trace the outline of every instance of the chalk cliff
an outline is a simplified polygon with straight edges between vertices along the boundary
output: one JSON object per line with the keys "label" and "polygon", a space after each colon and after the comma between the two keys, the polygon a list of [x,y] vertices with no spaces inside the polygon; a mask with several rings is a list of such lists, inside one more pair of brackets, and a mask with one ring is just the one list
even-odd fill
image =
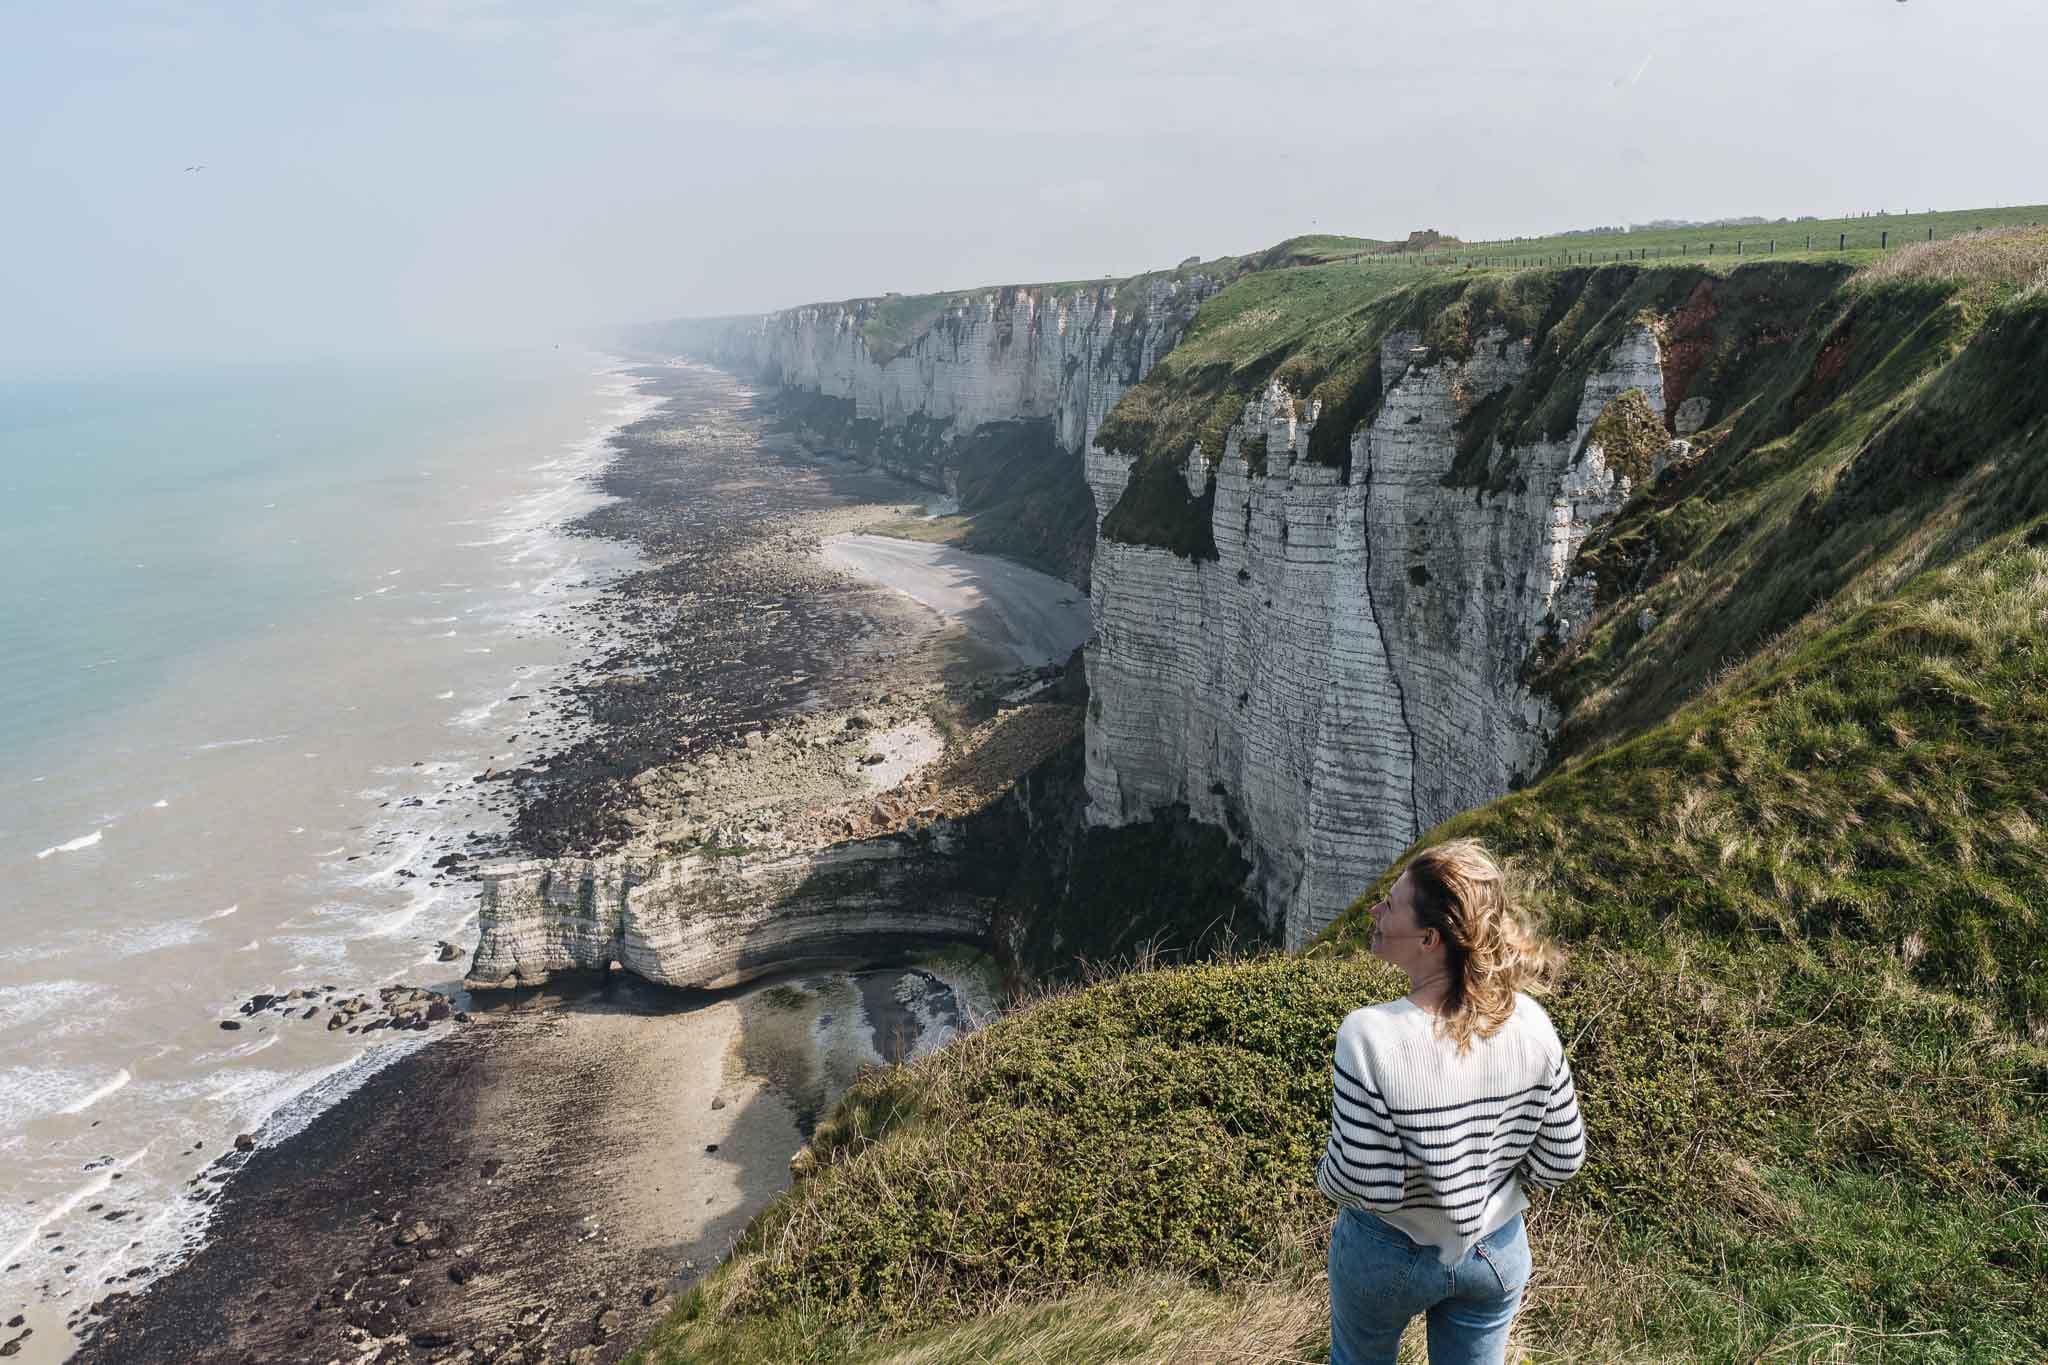
{"label": "chalk cliff", "polygon": [[[1169,816],[1223,829],[1250,866],[1249,888],[1280,942],[1304,944],[1428,827],[1499,796],[1542,770],[1560,716],[1524,679],[1533,650],[1569,641],[1592,613],[1593,583],[1570,568],[1587,535],[1616,513],[1665,452],[1666,355],[1651,326],[1621,326],[1586,364],[1560,371],[1526,331],[1494,321],[1452,349],[1407,324],[1377,333],[1376,401],[1363,406],[1343,464],[1310,446],[1322,408],[1274,380],[1248,399],[1217,450],[1194,444],[1173,473],[1207,521],[1196,546],[1149,544],[1104,525],[1132,489],[1135,459],[1100,440],[1109,411],[1178,341],[1221,279],[1183,271],[1103,287],[991,290],[952,297],[895,350],[880,349],[876,301],[821,305],[720,324],[689,347],[770,382],[849,451],[935,488],[955,489],[964,451],[1004,424],[1038,423],[1085,477],[1095,528],[1084,779],[1086,824],[1110,830]],[[513,868],[487,886],[473,983],[499,985],[614,961],[650,979],[686,986],[732,985],[786,961],[897,934],[990,941],[994,929],[954,830],[920,844],[878,839],[790,857],[693,857],[647,869],[559,862]],[[1513,395],[1555,395],[1556,421],[1497,426],[1481,420]],[[1609,449],[1607,414],[1645,413],[1655,451]]]}
{"label": "chalk cliff", "polygon": [[[1086,775],[1090,823],[1116,826],[1182,803],[1196,819],[1228,828],[1249,854],[1257,896],[1291,948],[1306,942],[1427,828],[1502,794],[1541,768],[1556,711],[1520,681],[1525,660],[1547,632],[1566,635],[1591,607],[1590,583],[1573,583],[1568,567],[1587,534],[1626,500],[1632,484],[1588,435],[1609,403],[1632,388],[1663,410],[1660,346],[1652,331],[1636,327],[1610,348],[1585,381],[1572,430],[1560,439],[1489,451],[1487,465],[1517,472],[1496,492],[1450,481],[1463,424],[1476,404],[1522,381],[1531,367],[1531,342],[1496,328],[1478,338],[1469,359],[1429,359],[1418,334],[1396,331],[1381,342],[1382,398],[1376,416],[1352,435],[1350,471],[1306,459],[1317,410],[1275,384],[1247,406],[1219,452],[1191,449],[1185,467],[1191,495],[1214,483],[1214,560],[1100,538],[1096,551]],[[1096,447],[1087,454],[1088,478],[1103,516],[1123,497],[1133,460]]]}
{"label": "chalk cliff", "polygon": [[958,465],[950,458],[958,444],[988,424],[1049,421],[1054,441],[1071,456],[1084,452],[1125,388],[1139,380],[1174,343],[1197,309],[1222,283],[1217,277],[1192,270],[1085,287],[1014,286],[956,294],[931,316],[927,328],[898,352],[879,352],[869,345],[870,327],[889,300],[812,305],[730,323],[708,347],[719,360],[793,392],[845,407],[845,446],[914,481],[957,494]]}

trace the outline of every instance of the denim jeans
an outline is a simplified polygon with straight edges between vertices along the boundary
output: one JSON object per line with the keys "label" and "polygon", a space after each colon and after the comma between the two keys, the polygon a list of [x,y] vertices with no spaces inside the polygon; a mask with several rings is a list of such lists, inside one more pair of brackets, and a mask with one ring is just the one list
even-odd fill
{"label": "denim jeans", "polygon": [[1346,1209],[1337,1217],[1328,1259],[1333,1339],[1329,1365],[1394,1365],[1402,1332],[1414,1315],[1425,1312],[1430,1365],[1499,1365],[1504,1359],[1509,1329],[1532,1269],[1523,1220],[1519,1215],[1484,1238],[1454,1268],[1442,1265],[1436,1247],[1419,1244],[1391,1225],[1367,1213]]}

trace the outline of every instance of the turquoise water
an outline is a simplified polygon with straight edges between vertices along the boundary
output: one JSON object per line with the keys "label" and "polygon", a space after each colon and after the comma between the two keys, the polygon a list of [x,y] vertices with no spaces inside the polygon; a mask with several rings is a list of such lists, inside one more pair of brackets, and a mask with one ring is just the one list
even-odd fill
{"label": "turquoise water", "polygon": [[0,615],[0,759],[16,757],[162,685],[176,664],[314,604],[360,576],[359,547],[367,523],[404,516],[404,504],[455,448],[495,428],[518,425],[517,413],[571,401],[590,390],[588,356],[566,365],[554,352],[397,366],[348,366],[133,376],[98,381],[0,385]]}
{"label": "turquoise water", "polygon": [[[505,809],[475,777],[492,766],[532,762],[565,743],[579,721],[557,710],[557,684],[605,637],[603,620],[584,609],[611,577],[636,563],[630,548],[564,533],[565,524],[604,500],[594,487],[613,430],[655,406],[610,357],[554,351],[416,363],[261,369],[0,385],[0,875],[0,1256],[0,1318],[25,1309],[37,1328],[25,1361],[62,1359],[67,1319],[136,1266],[165,1267],[201,1235],[208,1209],[187,1188],[238,1132],[276,1142],[410,1042],[257,1019],[236,1033],[218,1027],[250,993],[326,983],[361,991],[398,980],[454,991],[474,938],[475,888],[438,875],[437,856],[504,831]],[[94,1212],[118,1197],[119,1223]],[[442,962],[443,940],[465,956]]]}

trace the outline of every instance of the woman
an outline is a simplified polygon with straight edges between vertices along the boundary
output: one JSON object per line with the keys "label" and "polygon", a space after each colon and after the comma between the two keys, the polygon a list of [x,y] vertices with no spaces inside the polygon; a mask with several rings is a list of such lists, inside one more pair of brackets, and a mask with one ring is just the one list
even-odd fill
{"label": "woman", "polygon": [[1555,951],[1531,928],[1510,900],[1502,872],[1479,843],[1462,839],[1427,849],[1412,860],[1385,899],[1373,907],[1372,953],[1406,971],[1411,990],[1399,1000],[1354,1011],[1341,1024],[1335,1045],[1331,1134],[1316,1176],[1323,1194],[1342,1207],[1329,1250],[1333,1365],[1393,1365],[1403,1330],[1413,1315],[1425,1312],[1431,1365],[1492,1365],[1504,1359],[1508,1331],[1532,1268],[1523,1225],[1524,1183],[1554,1188],[1583,1165],[1585,1145],[1573,1080],[1558,1036],[1544,1010],[1518,988],[1536,984],[1555,962]]}

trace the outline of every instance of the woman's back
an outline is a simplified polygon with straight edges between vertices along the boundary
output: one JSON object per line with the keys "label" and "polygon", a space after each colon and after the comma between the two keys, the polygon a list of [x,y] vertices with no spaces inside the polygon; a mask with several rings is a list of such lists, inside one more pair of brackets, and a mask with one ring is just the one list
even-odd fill
{"label": "woman's back", "polygon": [[1374,1213],[1418,1242],[1436,1247],[1443,1264],[1455,1264],[1482,1237],[1507,1223],[1527,1205],[1520,1181],[1552,1186],[1573,1174],[1584,1161],[1584,1142],[1570,1070],[1549,1017],[1533,999],[1518,993],[1514,1011],[1491,1036],[1472,1038],[1466,1051],[1440,1032],[1435,1015],[1405,999],[1354,1011],[1341,1025],[1335,1049],[1331,1133],[1317,1181],[1333,1202]]}
{"label": "woman's back", "polygon": [[1414,1316],[1424,1315],[1434,1365],[1499,1365],[1530,1269],[1523,1182],[1549,1187],[1570,1177],[1586,1156],[1573,1079],[1554,1026],[1522,987],[1539,983],[1559,960],[1535,918],[1518,905],[1497,862],[1476,841],[1454,840],[1418,851],[1382,900],[1370,906],[1372,953],[1408,976],[1407,998],[1351,1012],[1340,1025],[1333,1055],[1331,1133],[1316,1174],[1320,1190],[1343,1209],[1333,1228],[1329,1254],[1333,1365],[1395,1365],[1402,1331]]}

